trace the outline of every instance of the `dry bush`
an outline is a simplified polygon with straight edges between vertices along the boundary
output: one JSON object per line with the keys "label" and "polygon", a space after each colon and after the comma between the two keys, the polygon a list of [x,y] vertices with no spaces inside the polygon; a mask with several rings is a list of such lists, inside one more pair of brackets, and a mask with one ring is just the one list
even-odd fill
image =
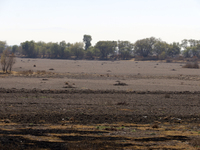
{"label": "dry bush", "polygon": [[183,66],[181,67],[186,68],[192,68],[199,69],[199,66],[197,61],[195,62],[188,62]]}
{"label": "dry bush", "polygon": [[41,74],[42,75],[46,74],[46,71],[44,70],[39,71],[41,70],[39,70],[35,73],[37,74]]}
{"label": "dry bush", "polygon": [[11,54],[7,51],[9,50],[5,50],[1,55],[1,63],[3,72],[6,72],[7,74],[8,70],[11,72],[12,68],[16,61],[15,59],[15,55],[13,53]]}
{"label": "dry bush", "polygon": [[166,59],[166,63],[170,63],[174,60],[171,59]]}
{"label": "dry bush", "polygon": [[120,81],[115,81],[118,83],[112,85],[116,86],[127,86],[127,84]]}
{"label": "dry bush", "polygon": [[193,146],[198,147],[200,146],[200,137],[195,137],[190,140],[190,144]]}

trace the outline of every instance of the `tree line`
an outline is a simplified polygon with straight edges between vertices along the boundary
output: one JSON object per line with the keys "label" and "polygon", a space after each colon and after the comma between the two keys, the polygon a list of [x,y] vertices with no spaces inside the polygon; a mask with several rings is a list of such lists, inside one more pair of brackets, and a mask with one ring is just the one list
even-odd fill
{"label": "tree line", "polygon": [[102,60],[113,59],[120,59],[125,60],[130,59],[134,57],[139,57],[143,58],[154,57],[157,59],[173,58],[181,54],[183,57],[188,58],[195,57],[200,58],[200,40],[186,39],[182,40],[181,43],[175,43],[177,42],[169,43],[166,42],[154,37],[146,38],[138,40],[134,43],[127,41],[98,41],[93,47],[91,43],[92,39],[91,35],[83,35],[83,42],[70,43],[66,43],[65,41],[58,42],[56,43],[52,42],[46,43],[41,41],[37,42],[33,41],[26,41],[21,43],[20,45],[8,46],[5,41],[0,41],[0,53],[7,51],[21,57],[34,58],[42,58],[65,59],[98,59]]}

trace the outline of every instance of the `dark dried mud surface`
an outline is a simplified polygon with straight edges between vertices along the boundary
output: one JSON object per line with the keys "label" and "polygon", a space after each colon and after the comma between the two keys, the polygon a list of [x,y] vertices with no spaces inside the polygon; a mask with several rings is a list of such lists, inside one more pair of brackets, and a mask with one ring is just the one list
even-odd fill
{"label": "dark dried mud surface", "polygon": [[89,149],[198,149],[200,141],[200,95],[198,92],[194,93],[190,92],[137,92],[115,91],[67,90],[30,90],[0,89],[0,115],[1,119],[0,126],[0,149]]}

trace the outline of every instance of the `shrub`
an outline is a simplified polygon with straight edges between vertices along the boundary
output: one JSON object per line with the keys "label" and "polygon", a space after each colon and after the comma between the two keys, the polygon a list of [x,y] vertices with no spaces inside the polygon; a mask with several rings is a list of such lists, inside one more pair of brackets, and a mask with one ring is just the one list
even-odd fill
{"label": "shrub", "polygon": [[188,62],[182,67],[185,68],[192,68],[199,69],[199,66],[197,61],[195,62]]}
{"label": "shrub", "polygon": [[3,72],[6,72],[7,74],[8,70],[11,72],[12,68],[16,61],[15,60],[15,56],[12,52],[12,54],[9,54],[8,50],[6,50],[2,53],[1,58],[1,63]]}
{"label": "shrub", "polygon": [[171,63],[172,61],[172,59],[166,59],[166,63]]}

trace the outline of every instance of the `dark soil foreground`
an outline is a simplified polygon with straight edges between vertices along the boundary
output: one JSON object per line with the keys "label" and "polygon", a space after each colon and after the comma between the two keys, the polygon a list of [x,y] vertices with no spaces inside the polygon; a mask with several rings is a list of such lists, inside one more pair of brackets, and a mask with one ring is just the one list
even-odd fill
{"label": "dark soil foreground", "polygon": [[198,149],[200,146],[200,92],[141,92],[112,91],[70,90],[66,91],[44,90],[32,90],[0,89],[0,149],[4,150],[39,149],[51,150],[80,149],[89,149],[93,150],[106,149]]}

